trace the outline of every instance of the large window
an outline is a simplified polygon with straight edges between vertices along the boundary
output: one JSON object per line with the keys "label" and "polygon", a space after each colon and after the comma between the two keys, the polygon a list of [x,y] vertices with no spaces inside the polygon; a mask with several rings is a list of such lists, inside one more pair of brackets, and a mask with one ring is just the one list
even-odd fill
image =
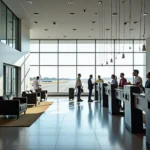
{"label": "large window", "polygon": [[40,75],[41,79],[40,80],[42,87],[42,89],[47,90],[53,92],[57,92],[57,67],[49,66],[41,66],[40,69]]}
{"label": "large window", "polygon": [[19,35],[19,20],[2,1],[0,0],[0,41],[5,44],[9,45],[9,46],[14,48],[18,50],[19,50],[19,40],[20,36]]}
{"label": "large window", "polygon": [[31,40],[31,44],[30,48],[31,52],[31,58],[30,56],[31,66],[30,72],[31,80],[31,84],[37,75],[41,76],[41,81],[42,88],[47,90],[51,93],[68,93],[69,88],[74,88],[78,72],[81,73],[84,90],[86,92],[88,92],[88,79],[90,74],[94,75],[93,76],[93,83],[97,78],[99,74],[104,79],[105,83],[111,82],[111,75],[114,74],[116,75],[119,83],[120,77],[120,73],[123,72],[128,81],[133,82],[133,77],[132,75],[133,69],[139,69],[140,75],[143,79],[143,83],[144,85],[146,72],[145,52],[142,52],[140,48],[145,41],[141,40]]}
{"label": "large window", "polygon": [[59,69],[59,92],[68,92],[69,88],[75,88],[76,74],[76,67],[74,66],[69,67],[67,66],[68,67],[64,66],[60,66]]}
{"label": "large window", "polygon": [[6,12],[7,10],[5,5],[0,1],[0,41],[6,44],[7,43],[6,40],[7,39],[6,36]]}

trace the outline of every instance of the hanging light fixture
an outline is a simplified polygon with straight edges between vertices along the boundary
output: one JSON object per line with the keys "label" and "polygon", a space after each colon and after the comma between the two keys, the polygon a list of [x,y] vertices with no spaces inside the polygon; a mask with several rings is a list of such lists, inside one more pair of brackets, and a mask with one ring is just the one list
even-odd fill
{"label": "hanging light fixture", "polygon": [[146,45],[144,44],[142,48],[142,51],[146,51]]}
{"label": "hanging light fixture", "polygon": [[125,2],[122,4],[124,4],[123,9],[123,18],[124,22],[123,29],[123,36],[124,40],[123,45],[123,50],[122,59],[126,58],[125,57],[124,51],[125,47],[125,43],[126,45],[125,41],[125,37],[126,37],[125,33],[126,29],[125,31],[127,23],[126,21],[125,23]]}
{"label": "hanging light fixture", "polygon": [[[146,27],[146,17],[144,15],[144,30],[143,37],[145,40]],[[142,51],[146,51],[146,46],[147,45],[143,44]],[[144,1],[144,14],[146,10],[145,1],[145,0]]]}
{"label": "hanging light fixture", "polygon": [[112,36],[112,0],[111,1],[111,56],[110,63],[114,62],[113,61],[112,55],[113,51],[112,53],[113,49],[112,46],[113,48]]}
{"label": "hanging light fixture", "polygon": [[122,57],[123,60],[125,58],[125,54],[123,52]]}
{"label": "hanging light fixture", "polygon": [[[119,24],[117,24],[118,22],[117,18],[118,20],[118,16],[116,16],[116,40],[117,38],[118,33],[117,35],[118,27],[117,25]],[[114,52],[118,52],[117,51],[118,44],[117,46],[115,42],[115,49],[116,51]],[[117,0],[116,1],[116,13],[118,14],[117,4]],[[115,53],[115,59],[117,59],[117,53]]]}
{"label": "hanging light fixture", "polygon": [[110,60],[110,63],[114,62],[113,61],[112,57]]}
{"label": "hanging light fixture", "polygon": [[[141,41],[141,33],[142,21],[142,12],[143,0],[141,0],[141,4],[140,15],[140,29],[139,38]],[[141,45],[139,40],[139,51],[141,51]]]}

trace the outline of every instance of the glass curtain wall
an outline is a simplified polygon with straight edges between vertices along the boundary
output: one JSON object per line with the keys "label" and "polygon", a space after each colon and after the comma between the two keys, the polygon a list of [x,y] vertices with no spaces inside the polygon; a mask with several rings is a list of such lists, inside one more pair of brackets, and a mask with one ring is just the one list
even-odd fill
{"label": "glass curtain wall", "polygon": [[10,46],[11,47],[16,49],[19,50],[19,20],[5,4],[0,0],[0,42],[1,42]]}
{"label": "glass curtain wall", "polygon": [[[42,77],[40,81],[43,89],[47,90],[51,93],[68,93],[68,89],[71,87],[75,88],[75,83],[78,72],[82,74],[82,80],[85,93],[88,91],[87,82],[90,74],[94,75],[93,76],[93,82],[96,80],[98,75],[101,75],[105,82],[107,83],[111,81],[111,75],[113,74],[117,75],[118,81],[120,80],[120,73],[123,72],[128,81],[133,82],[133,77],[132,75],[133,69],[137,69],[140,71],[140,75],[143,79],[143,85],[145,81],[146,69],[146,53],[142,51],[142,46],[144,41],[140,40],[81,40],[31,40],[30,48],[31,54],[31,66],[30,77],[31,85],[36,76]],[[124,60],[122,57],[123,53],[125,56]]]}

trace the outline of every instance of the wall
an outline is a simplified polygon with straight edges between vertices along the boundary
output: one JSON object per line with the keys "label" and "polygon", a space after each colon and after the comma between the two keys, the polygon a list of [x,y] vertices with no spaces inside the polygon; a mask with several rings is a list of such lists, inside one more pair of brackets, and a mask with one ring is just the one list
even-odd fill
{"label": "wall", "polygon": [[30,68],[29,61],[30,53],[29,55],[30,49],[30,32],[29,28],[27,28],[22,22],[21,27],[21,34],[22,32],[21,39],[21,52],[14,49],[0,42],[0,96],[3,95],[3,63],[14,65],[18,67],[19,67],[18,83],[19,87],[18,86],[19,92],[19,96],[23,90],[31,88],[29,86],[29,77],[28,73]]}

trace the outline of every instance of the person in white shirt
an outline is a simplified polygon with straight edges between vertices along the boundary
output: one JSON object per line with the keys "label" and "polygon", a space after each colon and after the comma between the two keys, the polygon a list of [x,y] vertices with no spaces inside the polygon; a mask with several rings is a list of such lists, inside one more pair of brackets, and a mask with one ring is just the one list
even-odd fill
{"label": "person in white shirt", "polygon": [[139,71],[138,70],[134,70],[133,73],[134,78],[135,76],[134,81],[134,85],[139,85],[137,86],[143,87],[142,80],[142,79],[139,75]]}
{"label": "person in white shirt", "polygon": [[77,96],[77,100],[78,102],[82,102],[83,100],[82,101],[80,97],[81,93],[81,88],[83,88],[81,80],[81,74],[78,74],[78,76],[76,81],[75,90],[77,87],[78,91]]}
{"label": "person in white shirt", "polygon": [[32,85],[35,91],[40,90],[41,90],[40,86],[41,86],[39,83],[39,79],[40,79],[37,75],[36,80],[33,81]]}

